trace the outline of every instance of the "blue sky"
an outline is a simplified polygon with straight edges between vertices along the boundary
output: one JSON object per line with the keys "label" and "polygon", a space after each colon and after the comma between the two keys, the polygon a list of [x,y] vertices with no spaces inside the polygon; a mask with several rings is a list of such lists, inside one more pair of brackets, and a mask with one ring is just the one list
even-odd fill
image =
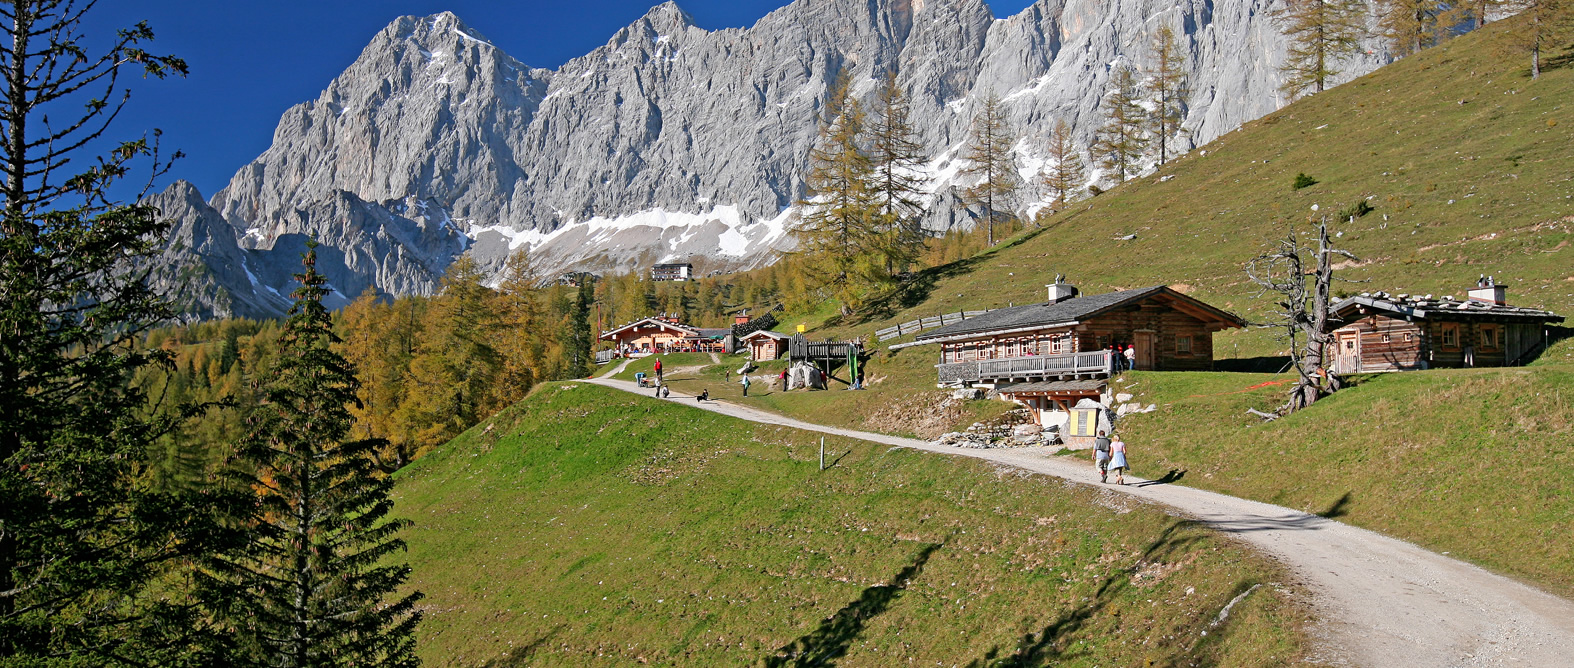
{"label": "blue sky", "polygon": [[[531,66],[553,68],[602,44],[619,29],[640,17],[659,0],[581,0],[568,2],[536,0],[114,0],[98,3],[89,29],[99,33],[146,19],[158,38],[149,51],[179,55],[188,61],[191,76],[163,81],[131,80],[132,101],[111,130],[117,140],[133,137],[155,127],[164,130],[164,147],[187,153],[169,176],[192,181],[206,198],[225,185],[236,170],[266,149],[281,113],[294,104],[316,98],[329,81],[351,63],[374,34],[397,17],[451,11],[517,59]],[[789,0],[677,0],[705,29],[748,26]],[[1021,12],[1032,0],[989,0],[997,17]]]}

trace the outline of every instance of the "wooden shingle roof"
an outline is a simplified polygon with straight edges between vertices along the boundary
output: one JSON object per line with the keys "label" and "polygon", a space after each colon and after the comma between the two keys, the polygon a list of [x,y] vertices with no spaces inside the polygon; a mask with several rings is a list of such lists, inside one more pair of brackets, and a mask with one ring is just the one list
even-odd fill
{"label": "wooden shingle roof", "polygon": [[1451,297],[1435,298],[1431,296],[1392,295],[1385,292],[1377,292],[1348,297],[1330,308],[1339,317],[1347,319],[1361,307],[1411,318],[1445,320],[1470,320],[1540,322],[1564,322],[1564,317],[1546,310],[1506,305],[1474,300],[1456,300]]}
{"label": "wooden shingle roof", "polygon": [[1159,295],[1188,303],[1195,314],[1207,315],[1230,326],[1243,327],[1247,324],[1239,317],[1176,291],[1166,286],[1161,285],[1143,288],[1071,298],[1057,303],[1039,303],[999,309],[918,335],[915,342],[943,339],[973,334],[984,335],[997,332],[1047,328],[1071,324],[1113,308]]}

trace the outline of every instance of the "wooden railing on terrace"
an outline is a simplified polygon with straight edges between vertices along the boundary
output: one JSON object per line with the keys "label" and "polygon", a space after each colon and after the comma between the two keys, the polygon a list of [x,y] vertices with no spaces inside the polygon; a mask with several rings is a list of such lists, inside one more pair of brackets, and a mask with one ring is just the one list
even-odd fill
{"label": "wooden railing on terrace", "polygon": [[988,382],[1010,380],[1030,381],[1084,377],[1109,377],[1113,373],[1112,352],[1108,350],[1087,352],[1028,356],[936,364],[940,384],[960,382]]}

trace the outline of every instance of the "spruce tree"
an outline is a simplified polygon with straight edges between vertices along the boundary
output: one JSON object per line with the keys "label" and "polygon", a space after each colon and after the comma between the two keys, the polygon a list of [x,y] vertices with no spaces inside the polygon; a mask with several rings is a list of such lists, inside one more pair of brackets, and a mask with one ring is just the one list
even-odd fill
{"label": "spruce tree", "polygon": [[926,235],[918,219],[924,208],[922,187],[923,181],[918,175],[924,161],[923,148],[910,121],[910,106],[897,81],[893,70],[886,77],[878,99],[878,113],[871,129],[874,200],[879,218],[880,245],[888,273],[893,274],[915,261],[924,246]]}
{"label": "spruce tree", "polygon": [[1339,62],[1361,52],[1360,39],[1367,34],[1367,3],[1363,0],[1287,0],[1285,6],[1273,15],[1289,41],[1287,57],[1279,72],[1285,77],[1280,89],[1292,101],[1309,92],[1316,93],[1324,91],[1328,80],[1340,74]]}
{"label": "spruce tree", "polygon": [[965,173],[980,178],[979,182],[965,191],[965,201],[982,208],[984,221],[987,226],[987,242],[990,247],[995,244],[994,227],[1001,207],[1017,189],[1017,177],[1014,163],[1010,154],[1015,138],[998,97],[991,93],[986,98],[972,125],[969,158],[971,164]]}
{"label": "spruce tree", "polygon": [[1050,208],[1052,212],[1059,212],[1065,209],[1066,205],[1081,189],[1086,178],[1080,150],[1075,145],[1071,127],[1062,120],[1057,120],[1049,136],[1048,159],[1052,163],[1044,180],[1045,185],[1053,196]]}
{"label": "spruce tree", "polygon": [[261,401],[249,416],[250,430],[237,447],[237,460],[227,476],[237,487],[255,493],[253,511],[234,519],[251,530],[252,540],[242,549],[217,555],[205,562],[203,597],[214,616],[231,626],[236,653],[227,663],[285,668],[349,666],[416,666],[415,631],[422,615],[413,606],[423,596],[418,592],[398,593],[410,574],[408,565],[389,563],[406,546],[396,535],[410,523],[390,518],[392,479],[378,475],[370,452],[383,444],[380,439],[345,440],[353,422],[347,406],[355,403],[358,384],[353,368],[330,346],[339,342],[322,299],[328,292],[324,277],[315,270],[317,243],[309,241],[290,314],[278,339],[279,359],[261,386]]}
{"label": "spruce tree", "polygon": [[1140,160],[1145,155],[1148,139],[1144,132],[1146,111],[1140,104],[1139,91],[1134,72],[1129,66],[1121,65],[1116,67],[1110,78],[1110,88],[1104,99],[1106,122],[1099,132],[1093,147],[1093,154],[1100,159],[1100,166],[1114,175],[1117,185],[1136,175],[1140,168]]}
{"label": "spruce tree", "polygon": [[16,0],[0,9],[0,135],[0,420],[0,662],[9,665],[178,665],[191,659],[203,622],[185,602],[178,562],[212,545],[208,507],[222,505],[218,494],[195,499],[183,491],[159,485],[153,470],[156,441],[195,414],[195,407],[164,404],[152,415],[142,378],[175,374],[173,356],[139,344],[151,328],[173,315],[166,301],[148,289],[141,266],[153,258],[169,228],[143,200],[123,205],[110,195],[140,165],[151,163],[142,194],[169,167],[148,137],[116,143],[96,158],[86,147],[115,141],[110,125],[130,97],[121,78],[185,76],[184,60],[146,51],[154,33],[144,22],[106,36],[93,34],[92,3]]}
{"label": "spruce tree", "polygon": [[593,369],[592,347],[596,336],[590,325],[591,311],[595,302],[594,292],[595,280],[587,276],[580,283],[574,295],[567,306],[568,310],[559,338],[561,354],[560,379],[575,379],[589,376]]}
{"label": "spruce tree", "polygon": [[811,154],[811,165],[806,184],[809,199],[799,203],[806,210],[794,231],[804,264],[817,286],[839,300],[843,314],[850,314],[862,287],[869,282],[866,262],[878,243],[876,205],[873,190],[873,164],[859,143],[864,130],[864,113],[857,101],[848,98],[848,82],[843,76],[833,88],[828,99],[819,139]]}
{"label": "spruce tree", "polygon": [[1172,138],[1177,139],[1186,132],[1181,126],[1186,110],[1186,101],[1189,94],[1184,58],[1177,44],[1173,30],[1167,25],[1162,25],[1155,35],[1152,45],[1152,67],[1147,73],[1148,77],[1146,86],[1152,108],[1149,118],[1151,133],[1157,146],[1160,166],[1165,164],[1170,156],[1169,145]]}

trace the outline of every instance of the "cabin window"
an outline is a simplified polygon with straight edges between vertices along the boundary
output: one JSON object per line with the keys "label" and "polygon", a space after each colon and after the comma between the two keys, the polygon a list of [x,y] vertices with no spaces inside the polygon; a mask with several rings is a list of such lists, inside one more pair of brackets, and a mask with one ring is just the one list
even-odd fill
{"label": "cabin window", "polygon": [[1493,350],[1498,349],[1501,343],[1500,336],[1500,331],[1497,325],[1493,324],[1484,324],[1480,326],[1480,346],[1482,349]]}
{"label": "cabin window", "polygon": [[1066,352],[1066,345],[1069,340],[1069,335],[1064,335],[1060,336],[1051,336],[1050,341],[1050,354],[1061,354]]}
{"label": "cabin window", "polygon": [[1457,348],[1459,345],[1459,327],[1458,323],[1443,323],[1441,327],[1441,345],[1446,348]]}
{"label": "cabin window", "polygon": [[1184,335],[1176,337],[1176,350],[1177,354],[1181,354],[1188,355],[1192,353],[1192,336],[1188,335]]}
{"label": "cabin window", "polygon": [[1404,334],[1404,341],[1408,343],[1413,341],[1413,334],[1408,332]]}
{"label": "cabin window", "polygon": [[1391,340],[1391,335],[1388,333],[1383,333],[1380,338],[1382,343],[1389,343]]}

